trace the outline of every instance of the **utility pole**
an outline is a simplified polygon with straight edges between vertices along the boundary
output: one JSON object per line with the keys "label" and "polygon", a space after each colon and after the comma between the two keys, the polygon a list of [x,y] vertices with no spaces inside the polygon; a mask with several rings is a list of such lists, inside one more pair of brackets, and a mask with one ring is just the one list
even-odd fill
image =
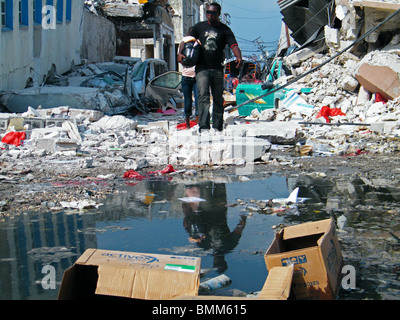
{"label": "utility pole", "polygon": [[253,41],[254,45],[261,51],[262,56],[265,61],[267,61],[268,57],[265,51],[266,46],[261,42],[263,41],[260,41],[260,37],[259,37],[254,40]]}

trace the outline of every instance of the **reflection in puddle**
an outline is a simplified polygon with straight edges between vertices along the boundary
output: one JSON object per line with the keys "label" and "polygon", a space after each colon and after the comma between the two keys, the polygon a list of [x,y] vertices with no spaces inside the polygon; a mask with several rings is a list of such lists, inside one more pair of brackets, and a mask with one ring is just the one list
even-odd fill
{"label": "reflection in puddle", "polygon": [[[213,181],[167,179],[154,179],[120,185],[117,192],[107,198],[99,209],[80,212],[69,211],[31,213],[12,218],[6,218],[0,224],[0,299],[55,299],[64,271],[88,248],[96,248],[125,251],[194,256],[202,258],[202,281],[224,273],[233,281],[230,286],[216,293],[230,295],[240,292],[247,293],[259,291],[264,283],[267,273],[263,256],[273,238],[277,226],[324,219],[331,216],[337,219],[342,252],[346,263],[354,265],[357,271],[357,290],[339,293],[341,299],[388,298],[399,297],[399,270],[397,264],[399,253],[399,244],[396,238],[400,234],[399,219],[399,189],[382,180],[378,183],[359,179],[352,180],[334,180],[321,176],[304,175],[291,177],[270,176],[266,178],[241,182],[231,177],[214,178]],[[265,199],[286,198],[295,187],[299,187],[299,197],[310,198],[306,202],[294,205],[286,204],[281,207],[272,207]],[[44,290],[40,284],[43,278],[42,267],[49,264],[56,268],[56,290]]]}

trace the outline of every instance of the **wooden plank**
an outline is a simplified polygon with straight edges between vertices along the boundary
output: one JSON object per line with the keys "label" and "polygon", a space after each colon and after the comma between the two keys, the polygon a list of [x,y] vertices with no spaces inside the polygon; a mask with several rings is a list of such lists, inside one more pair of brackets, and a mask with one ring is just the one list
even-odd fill
{"label": "wooden plank", "polygon": [[375,9],[387,11],[396,11],[400,9],[400,4],[389,3],[374,1],[354,1],[353,4],[354,6],[363,7],[375,8]]}

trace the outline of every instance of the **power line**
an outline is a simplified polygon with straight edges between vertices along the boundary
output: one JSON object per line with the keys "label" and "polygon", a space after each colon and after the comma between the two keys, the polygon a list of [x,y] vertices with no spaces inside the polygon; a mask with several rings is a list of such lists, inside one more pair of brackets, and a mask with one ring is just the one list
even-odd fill
{"label": "power line", "polygon": [[268,17],[261,17],[257,18],[253,17],[241,17],[233,16],[231,15],[232,18],[237,19],[254,20],[265,20],[275,18],[281,17],[281,15],[277,15]]}
{"label": "power line", "polygon": [[238,9],[251,12],[260,13],[274,13],[277,11],[272,10],[264,11],[252,10],[248,8],[244,8],[242,7],[236,6],[228,2],[224,2],[224,6],[227,5],[235,8]]}

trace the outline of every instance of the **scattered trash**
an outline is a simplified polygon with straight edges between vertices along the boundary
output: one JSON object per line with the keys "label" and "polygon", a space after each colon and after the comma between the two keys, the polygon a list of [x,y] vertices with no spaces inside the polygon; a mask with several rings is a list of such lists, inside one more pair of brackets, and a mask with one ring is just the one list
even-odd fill
{"label": "scattered trash", "polygon": [[316,118],[320,118],[321,117],[325,118],[326,122],[329,123],[330,123],[331,119],[331,117],[340,116],[346,116],[340,109],[336,108],[331,108],[328,106],[323,106],[320,110],[316,116]]}
{"label": "scattered trash", "polygon": [[213,291],[226,286],[230,285],[232,281],[229,277],[224,274],[222,274],[216,277],[205,281],[201,283],[200,284],[199,291],[202,292],[206,292]]}
{"label": "scattered trash", "polygon": [[70,202],[60,201],[60,205],[64,208],[75,209],[77,209],[81,211],[85,209],[98,208],[101,204],[96,203],[95,201],[87,200],[82,200],[80,201],[72,201]]}
{"label": "scattered trash", "polygon": [[302,203],[309,199],[310,198],[304,198],[298,197],[299,187],[297,187],[290,193],[289,197],[285,198],[281,198],[271,199],[272,203],[287,204],[295,204]]}
{"label": "scattered trash", "polygon": [[172,165],[169,165],[164,168],[164,169],[156,171],[151,171],[147,172],[144,176],[133,170],[129,170],[124,173],[123,178],[128,179],[133,179],[142,180],[146,178],[163,175],[175,172],[175,170]]}
{"label": "scattered trash", "polygon": [[65,247],[57,246],[53,247],[42,247],[31,249],[28,253],[29,257],[35,261],[39,261],[40,262],[44,265],[44,264],[48,264],[60,262],[63,258],[64,259],[76,256],[76,254],[72,252],[72,250]]}
{"label": "scattered trash", "polygon": [[198,202],[206,201],[206,200],[201,198],[195,197],[185,197],[181,198],[177,198],[183,202],[191,203]]}
{"label": "scattered trash", "polygon": [[26,133],[24,132],[9,132],[2,138],[1,142],[17,146],[17,147],[21,145],[26,138]]}

